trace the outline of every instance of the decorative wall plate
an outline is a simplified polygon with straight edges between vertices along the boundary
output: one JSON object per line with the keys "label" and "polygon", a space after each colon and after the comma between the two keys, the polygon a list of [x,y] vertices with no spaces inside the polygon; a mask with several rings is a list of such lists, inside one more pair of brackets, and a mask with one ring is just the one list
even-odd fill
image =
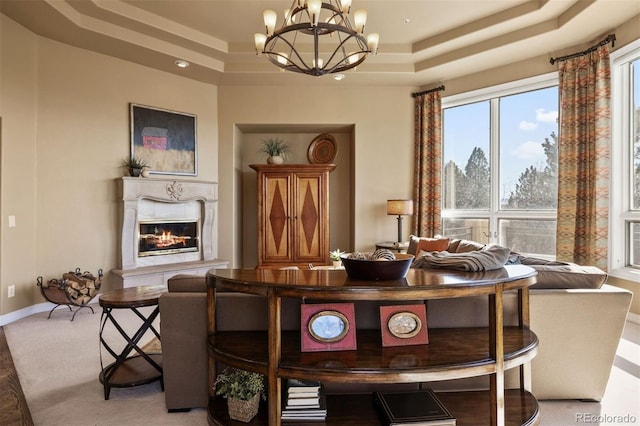
{"label": "decorative wall plate", "polygon": [[381,333],[383,346],[396,346],[428,344],[428,334],[426,316],[426,308],[424,304],[417,304],[414,305],[380,306]]}
{"label": "decorative wall plate", "polygon": [[308,150],[308,160],[310,164],[328,164],[333,162],[337,154],[338,147],[335,138],[329,134],[319,134],[310,144]]}
{"label": "decorative wall plate", "polygon": [[301,352],[318,351],[353,350],[357,349],[355,329],[355,311],[353,303],[332,303],[328,304],[301,304]]}

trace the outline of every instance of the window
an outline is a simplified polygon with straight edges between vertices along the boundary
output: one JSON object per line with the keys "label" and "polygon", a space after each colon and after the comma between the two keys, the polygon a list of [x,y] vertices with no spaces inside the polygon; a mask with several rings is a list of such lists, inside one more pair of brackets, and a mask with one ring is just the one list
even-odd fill
{"label": "window", "polygon": [[610,250],[609,269],[611,274],[624,278],[637,280],[640,276],[640,40],[623,47],[611,54],[612,64],[612,134],[611,157],[611,195],[610,233],[609,244]]}
{"label": "window", "polygon": [[443,235],[499,244],[518,252],[551,258],[555,257],[555,241],[557,190],[557,169],[558,97],[557,78],[555,74],[465,94],[443,98]]}

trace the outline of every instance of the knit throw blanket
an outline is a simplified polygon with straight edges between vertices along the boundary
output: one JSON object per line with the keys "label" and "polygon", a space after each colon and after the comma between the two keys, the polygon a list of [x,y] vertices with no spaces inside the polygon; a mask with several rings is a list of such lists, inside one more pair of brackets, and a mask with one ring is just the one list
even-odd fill
{"label": "knit throw blanket", "polygon": [[495,245],[485,247],[481,250],[462,253],[450,253],[445,251],[433,252],[429,252],[421,251],[412,265],[413,268],[444,268],[463,271],[473,272],[500,269],[507,263],[511,251],[507,248]]}

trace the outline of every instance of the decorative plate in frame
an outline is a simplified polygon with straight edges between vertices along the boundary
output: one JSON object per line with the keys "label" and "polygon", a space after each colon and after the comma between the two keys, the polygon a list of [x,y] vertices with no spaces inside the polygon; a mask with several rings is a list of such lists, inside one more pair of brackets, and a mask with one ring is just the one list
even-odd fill
{"label": "decorative plate in frame", "polygon": [[357,349],[355,329],[355,311],[353,303],[332,303],[328,304],[301,304],[301,352],[322,351],[351,350]]}
{"label": "decorative plate in frame", "polygon": [[426,308],[424,304],[417,304],[414,305],[380,306],[380,312],[382,343],[384,347],[393,346],[428,344],[428,335],[426,315]]}
{"label": "decorative plate in frame", "polygon": [[328,164],[333,162],[337,154],[338,147],[335,138],[329,134],[319,134],[310,144],[308,150],[308,161],[312,164]]}

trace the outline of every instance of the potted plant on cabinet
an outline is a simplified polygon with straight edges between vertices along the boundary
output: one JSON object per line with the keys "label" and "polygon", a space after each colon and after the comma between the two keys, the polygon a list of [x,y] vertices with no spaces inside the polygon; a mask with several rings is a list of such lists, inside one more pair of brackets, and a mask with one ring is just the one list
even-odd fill
{"label": "potted plant on cabinet", "polygon": [[272,164],[282,164],[286,158],[286,154],[290,151],[289,145],[283,140],[278,138],[269,138],[262,141],[263,145],[262,146],[261,152],[267,154],[267,163]]}
{"label": "potted plant on cabinet", "polygon": [[130,176],[139,177],[143,170],[148,170],[149,166],[143,159],[134,157],[133,156],[128,158],[123,159],[122,163],[122,167],[128,169]]}
{"label": "potted plant on cabinet", "polygon": [[344,252],[339,249],[335,249],[337,250],[331,251],[329,252],[329,256],[333,263],[333,267],[337,268],[341,266],[341,256],[346,252]]}
{"label": "potted plant on cabinet", "polygon": [[248,423],[255,417],[258,411],[260,398],[266,399],[263,376],[257,373],[247,371],[233,368],[225,368],[216,378],[214,385],[215,394],[227,399],[228,411],[231,419]]}

